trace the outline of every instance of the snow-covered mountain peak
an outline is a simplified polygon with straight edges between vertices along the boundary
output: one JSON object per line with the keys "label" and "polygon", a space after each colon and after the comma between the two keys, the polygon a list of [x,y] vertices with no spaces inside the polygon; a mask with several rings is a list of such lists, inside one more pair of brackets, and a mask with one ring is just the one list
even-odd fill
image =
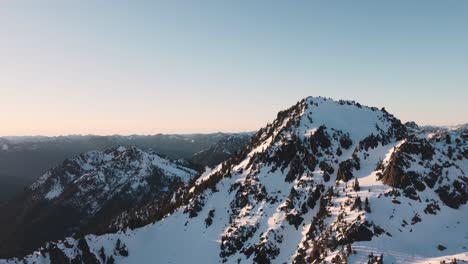
{"label": "snow-covered mountain peak", "polygon": [[[279,146],[287,144],[291,141],[304,142],[311,145],[313,152],[318,152],[317,148],[322,146],[330,150],[332,141],[339,141],[341,146],[340,150],[336,149],[339,152],[344,149],[355,148],[358,143],[365,145],[372,144],[376,144],[381,141],[384,145],[392,140],[401,140],[407,133],[407,129],[400,121],[383,109],[380,110],[374,107],[363,106],[353,101],[346,101],[342,100],[336,101],[322,97],[307,97],[289,109],[279,112],[275,121],[259,131],[252,142],[247,148],[253,153],[265,150],[276,151]],[[268,149],[269,146],[273,146],[273,149]]]}
{"label": "snow-covered mountain peak", "polygon": [[[127,147],[119,146],[101,151],[89,151],[74,158],[65,160],[62,164],[48,171],[26,189],[24,194],[6,212],[11,214],[11,218],[5,217],[9,223],[4,225],[6,229],[0,229],[0,242],[10,252],[17,252],[21,254],[26,250],[32,250],[46,241],[83,233],[98,233],[114,231],[122,228],[141,226],[161,218],[164,214],[166,207],[170,207],[173,196],[184,189],[187,184],[199,173],[195,170],[184,166],[183,161],[176,161],[165,158],[153,152],[146,152],[134,147]],[[15,219],[13,225],[10,219]],[[42,230],[39,234],[36,230]]]}
{"label": "snow-covered mountain peak", "polygon": [[[129,184],[133,190],[146,184],[146,178],[150,176],[152,172],[155,168],[160,169],[165,175],[177,177],[187,183],[197,172],[178,165],[174,161],[163,158],[157,154],[145,152],[135,147],[128,147],[120,146],[102,151],[91,151],[84,153],[73,159],[67,159],[59,166],[47,172],[29,187],[31,191],[36,191],[36,199],[41,199],[41,194],[44,194],[47,199],[55,198],[59,196],[67,184],[85,184],[91,181],[90,188],[97,188],[98,183],[104,185],[102,192],[115,192],[114,187],[124,186]],[[83,188],[82,192],[87,192]]]}
{"label": "snow-covered mountain peak", "polygon": [[382,130],[386,131],[392,124],[393,118],[387,113],[376,108],[364,106],[352,101],[335,101],[320,97],[308,97],[305,102],[305,110],[301,117],[299,131],[306,135],[322,126],[339,131],[346,131],[351,139],[355,141],[361,140],[372,133],[378,135]]}

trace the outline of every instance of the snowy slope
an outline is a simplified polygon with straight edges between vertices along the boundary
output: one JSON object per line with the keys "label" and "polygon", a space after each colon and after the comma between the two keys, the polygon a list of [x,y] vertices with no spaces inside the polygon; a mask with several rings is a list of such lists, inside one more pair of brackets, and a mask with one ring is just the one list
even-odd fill
{"label": "snowy slope", "polygon": [[[468,132],[465,128],[433,130],[429,131],[413,127],[410,131],[400,121],[384,110],[363,106],[355,102],[310,97],[279,113],[275,121],[259,131],[243,151],[193,182],[188,191],[176,198],[181,205],[159,222],[139,228],[102,235],[88,235],[81,239],[68,238],[67,240],[49,244],[24,259],[27,263],[46,263],[67,260],[89,263],[108,263],[109,259],[118,263],[323,263],[437,263],[454,259],[468,261],[467,188],[468,153],[467,146]],[[17,263],[14,258],[3,263]]]}

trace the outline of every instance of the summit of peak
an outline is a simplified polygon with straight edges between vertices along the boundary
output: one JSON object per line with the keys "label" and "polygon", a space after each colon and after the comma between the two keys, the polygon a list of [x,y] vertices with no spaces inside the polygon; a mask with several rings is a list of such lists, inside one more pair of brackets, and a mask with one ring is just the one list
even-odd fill
{"label": "summit of peak", "polygon": [[323,97],[314,97],[310,96],[303,99],[290,108],[279,112],[275,121],[258,132],[264,135],[260,137],[266,140],[272,135],[287,134],[296,136],[304,140],[313,135],[319,128],[326,129],[330,134],[337,133],[345,134],[354,142],[358,142],[372,135],[390,138],[401,138],[406,132],[406,127],[396,118],[383,109],[381,110],[375,107],[364,106],[357,102],[348,100],[335,100]]}

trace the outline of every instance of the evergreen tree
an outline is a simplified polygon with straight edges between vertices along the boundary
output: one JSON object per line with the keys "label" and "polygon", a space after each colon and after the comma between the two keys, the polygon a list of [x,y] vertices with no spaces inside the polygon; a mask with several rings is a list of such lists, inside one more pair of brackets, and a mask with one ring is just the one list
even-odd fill
{"label": "evergreen tree", "polygon": [[451,138],[449,134],[447,134],[445,138],[447,144],[451,144]]}
{"label": "evergreen tree", "polygon": [[346,252],[347,256],[349,256],[353,253],[352,249],[351,244],[347,244],[346,247]]}
{"label": "evergreen tree", "polygon": [[369,204],[369,201],[367,197],[366,196],[365,203],[365,211],[368,213],[372,212],[371,211]]}
{"label": "evergreen tree", "polygon": [[128,256],[128,250],[125,244],[120,241],[122,240],[118,239],[116,242],[115,249],[115,253],[122,256]]}
{"label": "evergreen tree", "polygon": [[99,255],[101,259],[103,262],[104,264],[106,260],[106,256],[104,250],[104,249],[102,246],[99,251]]}
{"label": "evergreen tree", "polygon": [[450,159],[452,159],[453,155],[453,150],[451,146],[449,146],[448,149],[448,153],[447,154]]}
{"label": "evergreen tree", "polygon": [[215,211],[215,209],[211,209],[208,214],[208,216],[205,220],[205,226],[208,227],[213,223],[213,219]]}
{"label": "evergreen tree", "polygon": [[358,182],[357,178],[355,178],[353,186],[353,190],[356,191],[360,191],[359,180]]}
{"label": "evergreen tree", "polygon": [[336,155],[341,156],[342,154],[342,152],[341,148],[337,148],[336,153]]}
{"label": "evergreen tree", "polygon": [[355,199],[354,203],[351,209],[352,210],[358,209],[360,212],[362,209],[362,202],[360,197],[358,195]]}
{"label": "evergreen tree", "polygon": [[111,255],[108,259],[106,263],[107,264],[114,264],[115,262],[114,257]]}

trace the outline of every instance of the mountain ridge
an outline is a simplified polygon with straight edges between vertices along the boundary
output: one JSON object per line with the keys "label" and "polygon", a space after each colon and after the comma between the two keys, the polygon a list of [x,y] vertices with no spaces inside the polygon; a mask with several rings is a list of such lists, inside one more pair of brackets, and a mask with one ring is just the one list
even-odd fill
{"label": "mountain ridge", "polygon": [[[201,263],[285,263],[357,262],[380,263],[437,262],[456,258],[468,261],[463,221],[467,214],[466,204],[468,157],[466,142],[468,131],[463,130],[427,132],[414,127],[410,129],[383,109],[363,106],[353,101],[335,101],[321,97],[307,97],[287,110],[279,112],[274,122],[261,129],[243,150],[191,184],[188,192],[177,198],[181,205],[160,221],[137,229],[98,236],[92,235],[50,244],[24,260],[41,260],[54,263],[54,259],[81,260],[91,258],[98,264],[110,260],[125,263],[141,263],[152,257],[163,263],[188,263],[193,261]],[[439,235],[432,241],[423,240],[425,232],[430,228]]]}
{"label": "mountain ridge", "polygon": [[20,194],[24,186],[31,184],[37,177],[53,166],[61,164],[64,159],[76,156],[84,152],[95,150],[103,150],[120,145],[128,147],[135,146],[145,151],[154,151],[169,156],[172,160],[181,158],[192,160],[194,154],[202,150],[208,150],[206,157],[196,157],[201,166],[211,165],[230,156],[224,153],[221,158],[215,159],[210,158],[210,148],[229,137],[234,137],[240,140],[237,145],[230,146],[234,150],[238,150],[248,143],[249,137],[252,133],[216,133],[211,134],[172,135],[160,134],[149,136],[138,135],[128,136],[100,136],[90,135],[86,136],[36,137],[0,137],[0,206]]}
{"label": "mountain ridge", "polygon": [[[17,247],[19,255],[25,249],[31,250],[32,245],[36,247],[46,241],[56,239],[74,234],[111,232],[127,226],[139,226],[141,222],[149,222],[153,219],[160,219],[159,210],[177,192],[191,181],[198,173],[187,161],[177,160],[170,160],[153,152],[145,152],[135,147],[128,148],[121,146],[101,151],[89,151],[74,158],[65,160],[62,164],[53,168],[45,173],[35,182],[28,187],[24,193],[23,198],[10,205],[11,210],[6,209],[0,219],[4,222],[0,230],[2,234],[1,249],[8,252],[10,246]],[[138,219],[132,214],[139,213]]]}

